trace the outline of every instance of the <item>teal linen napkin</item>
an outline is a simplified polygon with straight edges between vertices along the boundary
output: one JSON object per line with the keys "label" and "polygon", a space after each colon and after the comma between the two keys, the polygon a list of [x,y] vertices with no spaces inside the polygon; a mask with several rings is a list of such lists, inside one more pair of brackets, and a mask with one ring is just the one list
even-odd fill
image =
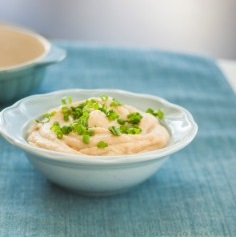
{"label": "teal linen napkin", "polygon": [[67,59],[61,63],[53,66],[48,69],[46,77],[42,85],[35,93],[43,93],[56,90],[70,88],[118,88],[141,93],[147,93],[163,97],[172,102],[185,107],[192,113],[199,126],[199,132],[192,144],[183,150],[173,155],[155,175],[144,183],[128,192],[115,196],[96,198],[80,196],[57,186],[49,182],[30,165],[24,154],[7,143],[4,139],[0,138],[0,236],[84,236],[113,237],[196,236],[236,236],[236,115],[236,100],[235,95],[212,58],[150,49],[136,49],[107,47],[69,42],[56,43],[68,51]]}

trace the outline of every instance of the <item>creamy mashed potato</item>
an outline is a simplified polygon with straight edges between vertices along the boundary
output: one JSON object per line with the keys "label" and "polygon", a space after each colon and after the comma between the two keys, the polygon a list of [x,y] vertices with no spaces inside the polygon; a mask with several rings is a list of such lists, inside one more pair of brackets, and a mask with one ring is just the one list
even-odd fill
{"label": "creamy mashed potato", "polygon": [[124,155],[150,151],[164,147],[168,144],[170,137],[166,128],[160,124],[157,113],[147,113],[139,110],[129,105],[124,105],[115,99],[102,94],[100,97],[92,98],[78,102],[72,102],[72,98],[68,97],[62,99],[62,105],[49,111],[36,120],[28,131],[27,142],[34,146],[50,150],[74,154],[99,155]]}

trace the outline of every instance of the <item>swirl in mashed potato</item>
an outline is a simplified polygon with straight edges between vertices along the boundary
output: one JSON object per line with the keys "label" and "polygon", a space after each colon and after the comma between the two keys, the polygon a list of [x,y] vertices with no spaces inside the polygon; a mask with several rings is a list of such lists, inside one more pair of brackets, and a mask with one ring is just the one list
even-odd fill
{"label": "swirl in mashed potato", "polygon": [[28,132],[27,140],[30,145],[50,150],[73,154],[100,155],[124,155],[150,151],[165,147],[168,143],[170,138],[169,134],[166,128],[161,125],[159,121],[163,115],[159,110],[156,114],[151,108],[146,112],[141,111],[134,107],[129,105],[124,105],[115,99],[102,94],[100,97],[90,98],[86,100],[78,102],[72,102],[72,98],[68,97],[62,99],[62,105],[49,111],[34,122]]}

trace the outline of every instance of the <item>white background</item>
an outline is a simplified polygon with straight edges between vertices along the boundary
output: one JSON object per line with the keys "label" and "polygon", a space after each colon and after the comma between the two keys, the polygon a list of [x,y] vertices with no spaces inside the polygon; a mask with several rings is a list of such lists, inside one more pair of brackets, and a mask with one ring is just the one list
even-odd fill
{"label": "white background", "polygon": [[68,39],[105,44],[110,44],[131,46],[154,47],[163,49],[206,54],[219,58],[228,59],[236,59],[236,0],[9,0],[0,2],[0,21],[5,22],[9,22],[32,29],[49,38],[58,39]]}

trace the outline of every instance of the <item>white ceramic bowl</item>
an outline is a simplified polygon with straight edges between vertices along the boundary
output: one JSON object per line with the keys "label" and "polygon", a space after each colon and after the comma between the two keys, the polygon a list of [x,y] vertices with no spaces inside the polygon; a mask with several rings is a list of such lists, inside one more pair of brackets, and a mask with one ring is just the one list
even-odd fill
{"label": "white ceramic bowl", "polygon": [[[57,63],[65,58],[66,54],[65,50],[55,46],[42,36],[34,32],[18,27],[0,24],[0,104],[12,103],[14,101],[28,95],[42,83],[46,70],[49,65]],[[24,55],[32,54],[29,58]],[[37,52],[37,47],[39,47],[41,51]]]}
{"label": "white ceramic bowl", "polygon": [[[103,89],[93,90],[71,89],[51,93],[31,96],[25,98],[17,102],[13,105],[3,110],[0,114],[0,134],[13,145],[23,150],[28,158],[37,169],[53,182],[66,188],[74,190],[84,194],[99,195],[104,195],[121,192],[142,182],[154,174],[168,157],[188,145],[196,135],[198,128],[191,114],[185,109],[156,96],[141,94],[137,94],[121,90]],[[144,111],[148,108],[159,108],[163,110],[165,114],[163,122],[171,134],[171,140],[168,146],[162,149],[149,152],[130,155],[102,156],[97,156],[75,155],[60,153],[33,147],[26,142],[26,131],[29,124],[34,119],[49,109],[60,106],[62,96],[71,96],[74,101],[84,99],[95,96],[99,96],[102,94],[106,94],[119,100],[126,104],[132,105]]]}

